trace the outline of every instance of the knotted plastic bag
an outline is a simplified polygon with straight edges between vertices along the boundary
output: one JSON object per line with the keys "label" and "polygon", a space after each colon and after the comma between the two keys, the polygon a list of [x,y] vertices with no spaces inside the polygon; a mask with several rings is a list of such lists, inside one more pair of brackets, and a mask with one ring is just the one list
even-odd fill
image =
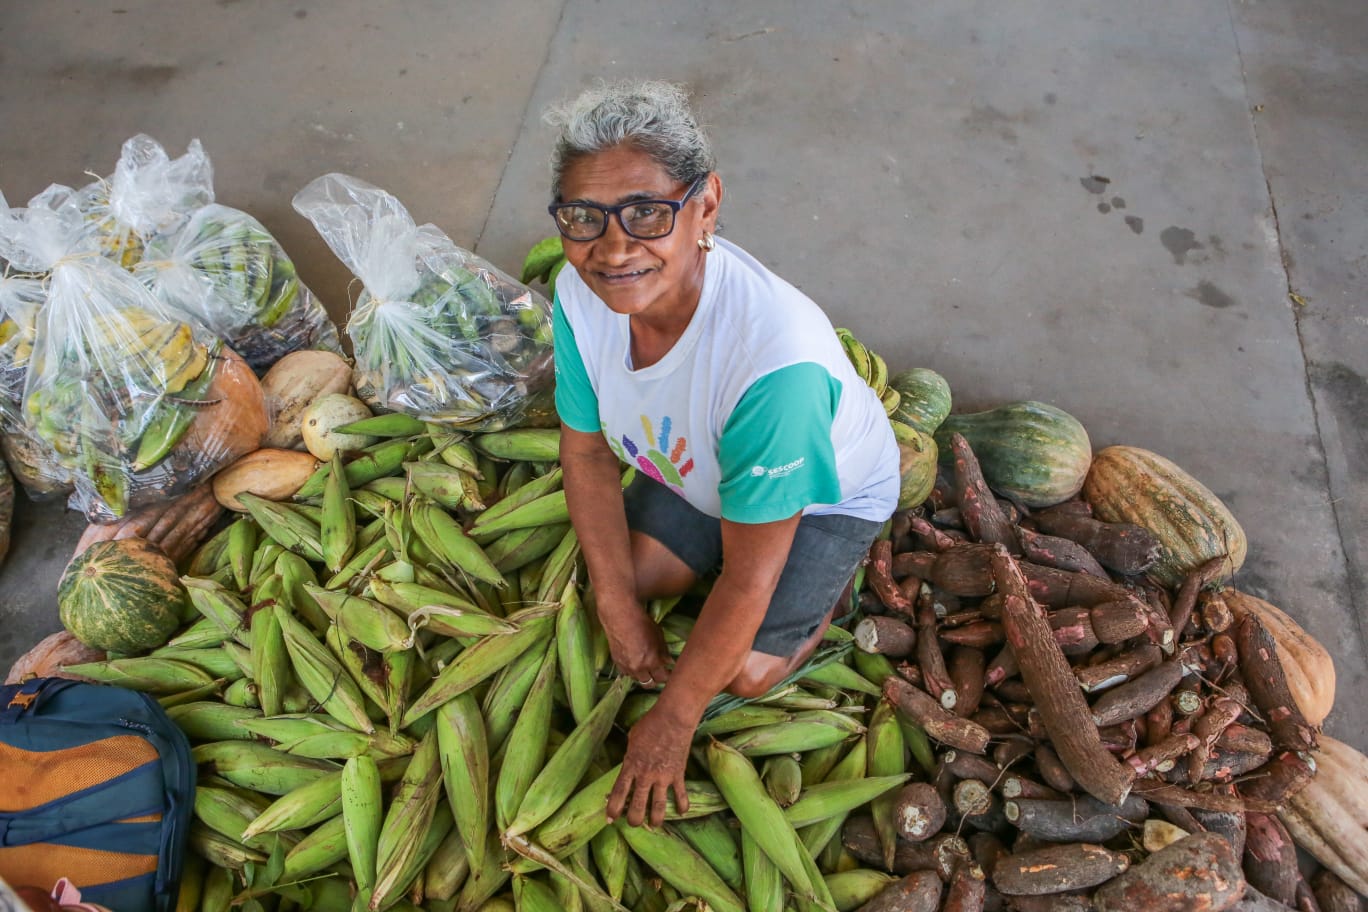
{"label": "knotted plastic bag", "polygon": [[78,191],[74,201],[82,216],[86,244],[125,268],[131,269],[142,257],[146,240],[156,233],[174,231],[196,210],[214,201],[211,164],[198,139],[193,139],[182,156],[172,160],[160,144],[144,133],[125,140],[112,177],[97,180]]}
{"label": "knotted plastic bag", "polygon": [[75,192],[55,185],[31,201],[29,208],[0,210],[0,254],[16,269],[45,277],[47,298],[38,314],[20,409],[27,429],[52,448],[61,465],[72,472],[76,486],[69,503],[96,521],[115,519],[140,506],[176,496],[258,445],[267,425],[260,384],[245,363],[202,324],[162,303],[133,275],[105,256],[99,236],[87,232],[84,212]]}
{"label": "knotted plastic bag", "polygon": [[191,315],[222,338],[260,374],[286,354],[301,349],[322,349],[342,353],[337,330],[322,305],[299,279],[291,259],[261,223],[245,212],[213,203],[197,210],[178,231],[156,235],[148,243],[134,273],[167,305]]}
{"label": "knotted plastic bag", "polygon": [[548,301],[477,256],[458,247],[433,224],[416,225],[405,207],[390,193],[358,179],[331,173],[308,184],[294,199],[294,208],[309,219],[338,257],[364,285],[346,326],[355,357],[354,384],[358,394],[376,411],[402,411],[424,420],[472,429],[488,430],[518,424],[547,401],[553,383],[551,317]]}

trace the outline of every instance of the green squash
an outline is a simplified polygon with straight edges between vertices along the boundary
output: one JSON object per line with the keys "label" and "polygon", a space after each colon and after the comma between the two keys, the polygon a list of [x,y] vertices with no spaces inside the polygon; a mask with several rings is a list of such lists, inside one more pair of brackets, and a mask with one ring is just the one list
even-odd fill
{"label": "green squash", "polygon": [[900,397],[897,408],[891,414],[892,418],[910,425],[926,434],[933,434],[950,413],[952,404],[951,392],[948,382],[935,371],[925,368],[915,368],[897,374],[889,380],[888,387],[897,391]]}
{"label": "green squash", "polygon": [[1036,401],[1016,401],[982,412],[949,416],[934,434],[944,463],[952,462],[949,438],[952,433],[961,433],[969,443],[980,463],[985,480],[994,491],[1028,507],[1037,508],[1058,504],[1077,494],[1082,486],[1092,460],[1091,444],[1086,430],[1076,418],[1059,408]]}
{"label": "green squash", "polygon": [[900,494],[897,508],[903,510],[918,506],[924,502],[934,487],[937,475],[937,445],[931,436],[904,422],[895,419],[890,422],[895,434],[900,456]]}
{"label": "green squash", "polygon": [[177,628],[188,599],[174,564],[160,549],[141,538],[129,538],[97,542],[69,563],[59,583],[57,600],[61,623],[82,643],[95,648],[126,655],[139,655],[163,645]]}

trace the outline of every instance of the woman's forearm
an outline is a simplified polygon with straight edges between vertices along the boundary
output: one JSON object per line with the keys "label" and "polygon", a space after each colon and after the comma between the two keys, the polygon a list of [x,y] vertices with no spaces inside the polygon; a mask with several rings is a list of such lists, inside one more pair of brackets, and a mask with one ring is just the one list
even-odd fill
{"label": "woman's forearm", "polygon": [[635,585],[629,535],[623,505],[619,462],[599,436],[563,430],[562,445],[562,463],[567,504],[596,595],[603,605],[614,605],[635,602]]}

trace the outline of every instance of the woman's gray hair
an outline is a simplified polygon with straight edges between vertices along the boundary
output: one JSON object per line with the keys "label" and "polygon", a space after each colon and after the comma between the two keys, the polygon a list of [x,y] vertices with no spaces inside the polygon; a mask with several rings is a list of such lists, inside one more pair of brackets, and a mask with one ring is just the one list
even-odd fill
{"label": "woman's gray hair", "polygon": [[553,200],[561,200],[561,181],[565,170],[574,160],[626,143],[641,149],[657,161],[674,180],[687,185],[715,169],[715,159],[711,144],[691,109],[687,94],[681,86],[659,81],[628,80],[599,84],[585,91],[576,98],[547,111],[543,120],[560,130],[551,159]]}

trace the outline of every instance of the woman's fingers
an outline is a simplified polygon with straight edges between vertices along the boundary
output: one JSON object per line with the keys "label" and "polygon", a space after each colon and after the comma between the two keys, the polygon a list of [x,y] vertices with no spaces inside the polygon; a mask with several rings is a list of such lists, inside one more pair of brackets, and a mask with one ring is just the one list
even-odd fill
{"label": "woman's fingers", "polygon": [[659,828],[664,824],[667,808],[667,798],[670,782],[655,782],[652,788],[652,795],[650,803],[650,824],[652,828]]}
{"label": "woman's fingers", "polygon": [[673,783],[673,790],[677,809],[680,814],[688,813],[689,805],[689,801],[687,793],[687,786],[682,769],[677,775]]}
{"label": "woman's fingers", "polygon": [[625,768],[619,775],[608,797],[606,812],[607,819],[611,823],[621,816],[632,793],[633,775]]}
{"label": "woman's fingers", "polygon": [[628,823],[633,826],[640,826],[646,819],[653,790],[652,782],[645,780],[635,780],[633,790],[626,816]]}
{"label": "woman's fingers", "polygon": [[608,798],[606,812],[609,823],[625,815],[627,822],[633,826],[639,826],[646,822],[654,829],[664,825],[668,809],[668,793],[673,789],[678,810],[682,813],[688,810],[688,801],[685,782],[682,773],[672,781],[656,781],[652,778],[637,777],[624,770],[619,776]]}

